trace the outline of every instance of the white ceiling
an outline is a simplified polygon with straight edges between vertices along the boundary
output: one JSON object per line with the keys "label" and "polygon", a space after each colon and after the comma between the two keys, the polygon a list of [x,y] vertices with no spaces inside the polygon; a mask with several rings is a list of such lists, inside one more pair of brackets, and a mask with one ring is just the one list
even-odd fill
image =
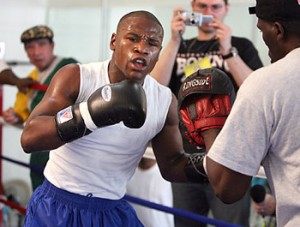
{"label": "white ceiling", "polygon": [[134,6],[153,5],[157,6],[158,5],[166,5],[164,6],[186,4],[187,0],[152,0],[146,3],[142,0],[62,0],[48,0],[48,6],[51,7],[90,7],[101,6],[105,7],[124,6]]}
{"label": "white ceiling", "polygon": [[[145,4],[145,1],[141,0],[26,0],[23,2],[27,2],[29,1],[34,3],[37,5],[41,5],[52,8],[52,7],[56,8],[75,7],[98,7],[103,6],[103,7],[126,6],[143,6],[147,5],[147,6],[151,5],[160,6],[178,6],[185,5],[189,4],[191,0],[152,0],[148,2],[148,0]],[[230,5],[231,4],[254,4],[256,0],[229,0]],[[10,0],[10,2],[12,2],[16,1],[20,3],[20,1],[18,0]]]}

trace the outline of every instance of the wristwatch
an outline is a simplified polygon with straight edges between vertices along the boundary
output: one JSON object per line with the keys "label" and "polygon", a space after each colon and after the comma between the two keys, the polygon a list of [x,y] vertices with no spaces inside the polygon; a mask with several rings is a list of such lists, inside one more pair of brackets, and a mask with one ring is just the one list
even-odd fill
{"label": "wristwatch", "polygon": [[222,57],[224,60],[234,57],[238,55],[238,51],[237,48],[233,47],[232,47],[229,49],[230,51],[231,52],[225,55],[222,55]]}

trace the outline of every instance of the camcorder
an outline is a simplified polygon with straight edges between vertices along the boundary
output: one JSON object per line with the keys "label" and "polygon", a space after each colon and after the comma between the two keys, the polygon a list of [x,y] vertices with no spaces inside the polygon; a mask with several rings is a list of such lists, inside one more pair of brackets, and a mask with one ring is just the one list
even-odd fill
{"label": "camcorder", "polygon": [[200,13],[192,12],[183,12],[181,13],[184,18],[185,24],[191,26],[201,26],[202,24],[206,24],[211,22],[213,18],[213,16],[209,15],[204,15]]}

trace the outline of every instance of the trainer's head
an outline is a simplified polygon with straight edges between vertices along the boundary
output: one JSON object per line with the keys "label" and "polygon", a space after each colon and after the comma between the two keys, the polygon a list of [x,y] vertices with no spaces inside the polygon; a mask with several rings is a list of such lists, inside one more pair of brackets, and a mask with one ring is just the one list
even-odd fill
{"label": "trainer's head", "polygon": [[32,27],[24,31],[21,36],[21,42],[24,43],[24,47],[28,57],[31,63],[36,66],[38,70],[42,71],[48,68],[54,58],[54,44],[53,40],[54,34],[52,30],[48,27],[44,25],[39,25]]}
{"label": "trainer's head", "polygon": [[258,18],[257,26],[262,32],[262,37],[265,43],[269,49],[269,54],[272,63],[282,58],[292,50],[300,46],[300,0],[256,0],[256,7],[250,7],[249,10],[250,14],[255,14]]}
{"label": "trainer's head", "polygon": [[110,48],[113,52],[113,53],[109,68],[110,78],[114,83],[126,78],[138,80],[142,82],[146,75],[150,73],[154,67],[157,61],[162,48],[163,34],[163,27],[157,18],[149,12],[145,11],[134,11],[123,16],[120,20],[117,27],[117,32],[112,34],[110,44]]}

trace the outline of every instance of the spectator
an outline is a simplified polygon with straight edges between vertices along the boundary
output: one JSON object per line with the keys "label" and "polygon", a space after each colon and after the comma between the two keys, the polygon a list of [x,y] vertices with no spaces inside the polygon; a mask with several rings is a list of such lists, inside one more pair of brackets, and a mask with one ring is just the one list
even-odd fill
{"label": "spectator", "polygon": [[[48,86],[55,73],[66,64],[78,62],[72,58],[64,58],[54,54],[54,40],[53,42],[54,35],[53,31],[48,27],[44,25],[37,25],[24,31],[21,36],[21,41],[24,45],[25,50],[30,61],[35,67],[32,72],[29,73],[28,77],[37,82],[44,88]],[[9,108],[3,112],[3,117],[6,122],[13,125],[22,125],[27,119],[30,113],[41,100],[43,98],[45,91],[43,90],[36,90],[32,89],[27,89],[26,93],[18,92],[14,107]],[[38,185],[42,184],[44,177],[42,173],[43,170],[49,157],[49,152],[47,150],[31,154],[30,159],[30,176],[33,190],[35,190]]]}

